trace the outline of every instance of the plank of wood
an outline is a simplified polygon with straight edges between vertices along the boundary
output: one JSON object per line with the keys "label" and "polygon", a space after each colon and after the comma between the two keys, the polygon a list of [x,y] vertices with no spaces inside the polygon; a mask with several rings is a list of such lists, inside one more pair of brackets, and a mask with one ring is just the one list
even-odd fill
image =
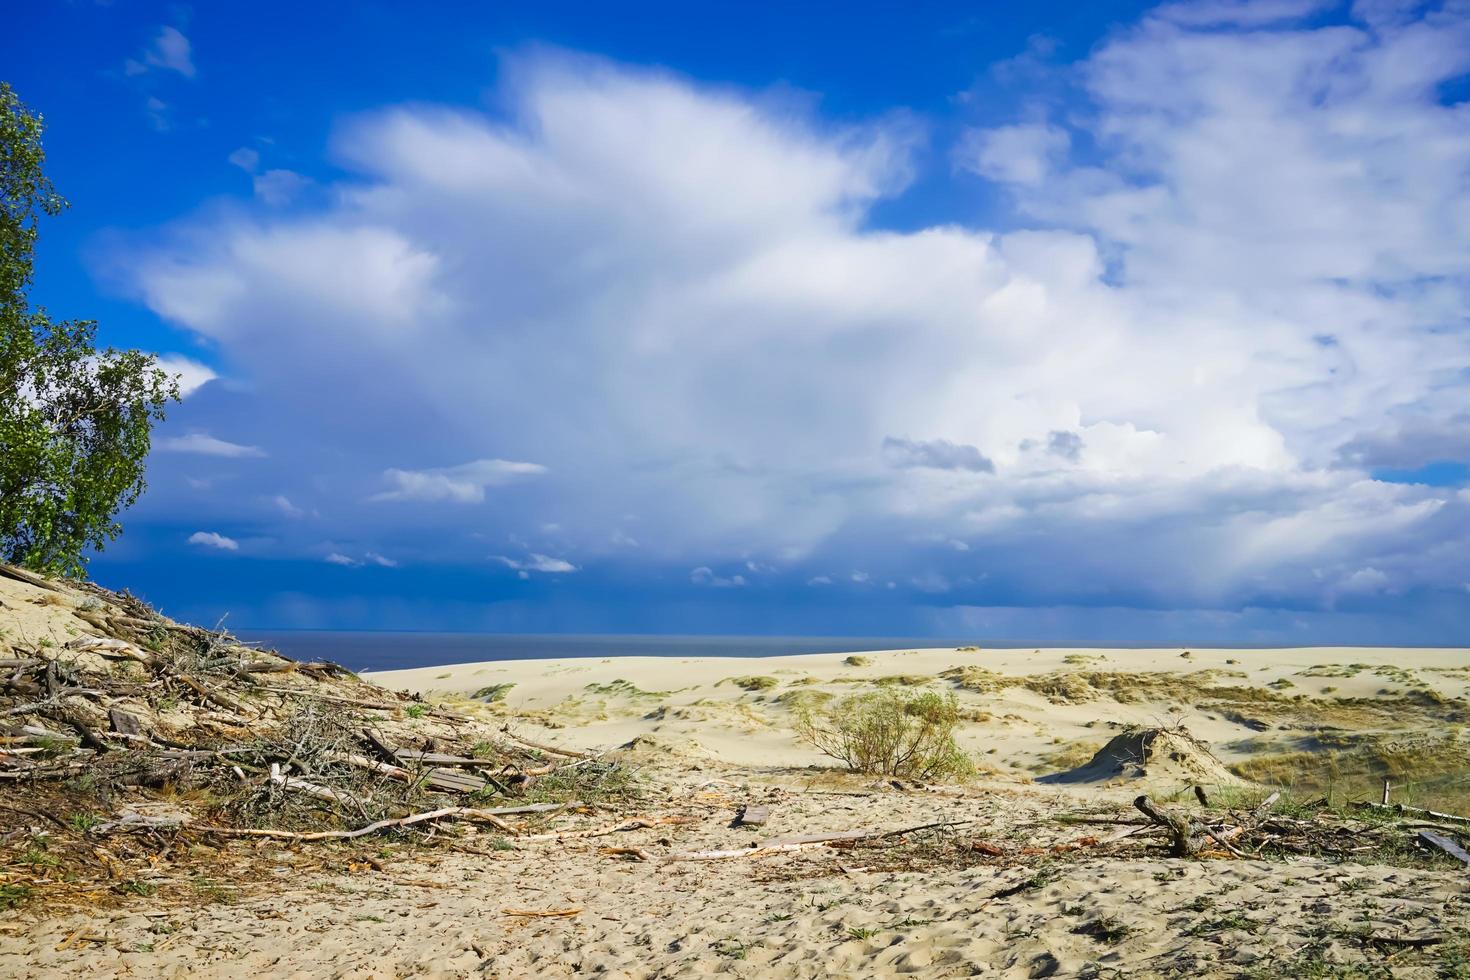
{"label": "plank of wood", "polygon": [[426,785],[431,788],[455,792],[474,792],[485,789],[489,785],[485,779],[453,769],[437,769],[430,769],[426,775]]}
{"label": "plank of wood", "polygon": [[140,735],[144,733],[145,727],[141,718],[120,708],[114,707],[108,711],[110,721],[113,731],[126,735]]}
{"label": "plank of wood", "polygon": [[61,592],[61,589],[42,578],[9,564],[0,563],[0,575],[38,588],[53,592]]}
{"label": "plank of wood", "polygon": [[1393,804],[1387,805],[1370,802],[1355,804],[1360,808],[1395,812],[1401,814],[1409,814],[1441,821],[1470,824],[1470,817],[1417,807],[1400,804]]}
{"label": "plank of wood", "polygon": [[1448,854],[1470,867],[1470,853],[1458,845],[1454,840],[1431,831],[1420,831],[1418,835],[1419,839]]}
{"label": "plank of wood", "polygon": [[771,807],[766,805],[744,805],[741,810],[736,821],[736,826],[757,826],[764,825],[769,820],[771,813]]}
{"label": "plank of wood", "polygon": [[[447,754],[400,749],[395,749],[394,758],[402,765],[450,767],[467,769],[480,768],[505,769],[507,765],[503,760],[470,758]],[[539,769],[525,770],[525,774],[543,774],[559,767],[552,766]]]}
{"label": "plank of wood", "polygon": [[423,765],[446,765],[450,766],[486,764],[501,765],[487,760],[479,760],[447,754],[403,749],[397,749],[394,753],[396,757],[401,763]]}

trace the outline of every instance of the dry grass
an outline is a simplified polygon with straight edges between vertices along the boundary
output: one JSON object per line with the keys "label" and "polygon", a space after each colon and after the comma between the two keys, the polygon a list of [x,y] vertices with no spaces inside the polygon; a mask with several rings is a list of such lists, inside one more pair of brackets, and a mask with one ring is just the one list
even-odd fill
{"label": "dry grass", "polygon": [[1463,729],[1432,735],[1326,733],[1294,740],[1290,751],[1261,754],[1230,766],[1237,775],[1264,785],[1289,789],[1297,794],[1314,793],[1340,800],[1378,799],[1385,778],[1395,786],[1393,800],[1470,814],[1470,738]]}

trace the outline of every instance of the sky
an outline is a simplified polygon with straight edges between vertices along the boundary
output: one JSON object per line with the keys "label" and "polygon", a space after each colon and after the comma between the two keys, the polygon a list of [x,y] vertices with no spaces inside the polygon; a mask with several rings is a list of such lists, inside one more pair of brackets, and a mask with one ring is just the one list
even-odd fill
{"label": "sky", "polygon": [[91,562],[94,579],[141,594],[174,616],[259,628],[955,636],[1060,642],[1470,644],[1470,2],[1288,0],[994,4],[202,4],[57,2],[9,11],[0,74],[47,123],[48,170],[73,209],[42,227],[34,300],[57,316],[96,319],[103,342],[155,351],[187,390],[155,435],[146,496],[123,517],[125,534]]}

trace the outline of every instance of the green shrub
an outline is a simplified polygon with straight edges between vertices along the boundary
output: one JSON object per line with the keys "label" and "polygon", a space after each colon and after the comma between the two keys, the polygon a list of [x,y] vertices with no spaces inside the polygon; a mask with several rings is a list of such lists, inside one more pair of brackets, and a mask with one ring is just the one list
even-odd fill
{"label": "green shrub", "polygon": [[898,777],[932,779],[968,777],[976,771],[973,762],[955,743],[954,732],[960,720],[958,702],[952,693],[927,692],[916,694],[893,688],[884,688],[877,691],[848,697],[831,704],[793,703],[795,733],[803,740],[845,765],[851,771]]}
{"label": "green shrub", "polygon": [[850,655],[844,659],[843,663],[849,666],[858,667],[869,666],[872,662],[872,658],[860,655]]}
{"label": "green shrub", "polygon": [[780,680],[771,676],[759,676],[753,675],[727,678],[716,683],[716,687],[728,681],[744,690],[754,692],[768,690],[778,686]]}

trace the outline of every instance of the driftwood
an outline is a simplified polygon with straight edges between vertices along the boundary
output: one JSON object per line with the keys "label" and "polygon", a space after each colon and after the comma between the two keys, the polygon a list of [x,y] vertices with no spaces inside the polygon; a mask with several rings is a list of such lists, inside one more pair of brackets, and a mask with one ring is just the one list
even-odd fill
{"label": "driftwood", "polygon": [[524,746],[553,754],[576,759],[585,759],[591,757],[595,754],[530,740],[512,732],[508,726],[501,729],[502,733],[512,740]]}
{"label": "driftwood", "polygon": [[1392,812],[1430,818],[1442,822],[1461,823],[1470,825],[1470,817],[1400,804],[1383,804],[1368,802],[1355,804],[1358,808]]}
{"label": "driftwood", "polygon": [[763,825],[770,819],[771,807],[764,805],[745,805],[741,809],[735,821],[735,826],[758,826]]}
{"label": "driftwood", "polygon": [[658,818],[634,818],[614,824],[583,830],[565,831],[519,836],[518,840],[528,842],[579,839],[596,837],[639,829],[653,828],[657,826],[689,822],[692,818],[674,816]]}
{"label": "driftwood", "polygon": [[283,774],[279,763],[271,763],[269,779],[271,783],[279,786],[284,790],[293,791],[331,802],[352,804],[361,808],[361,802],[355,797],[343,791],[337,790]]}
{"label": "driftwood", "polygon": [[0,563],[0,576],[8,578],[48,591],[60,593],[61,589],[49,583],[45,579],[24,570],[8,564]]}
{"label": "driftwood", "polygon": [[1200,830],[1187,815],[1173,808],[1162,807],[1150,800],[1147,795],[1141,795],[1134,800],[1134,806],[1155,824],[1163,828],[1169,833],[1171,840],[1171,851],[1175,857],[1189,857],[1195,855],[1201,849]]}
{"label": "driftwood", "polygon": [[674,853],[663,858],[664,863],[683,861],[722,860],[796,851],[815,845],[893,837],[924,830],[963,825],[972,821],[945,821],[894,830],[868,829],[781,838],[756,843],[746,848],[731,850],[716,850]]}
{"label": "driftwood", "polygon": [[1470,867],[1470,853],[1449,838],[1427,830],[1418,832],[1418,839],[1440,850]]}
{"label": "driftwood", "polygon": [[126,736],[138,736],[143,734],[145,726],[141,718],[121,708],[113,707],[108,712],[110,723],[115,734]]}
{"label": "driftwood", "polygon": [[222,836],[261,837],[307,841],[352,839],[433,820],[450,819],[488,823],[513,836],[519,831],[489,810],[465,807],[447,807],[394,819],[382,820],[351,831],[298,832],[270,829],[196,826],[191,829]]}

